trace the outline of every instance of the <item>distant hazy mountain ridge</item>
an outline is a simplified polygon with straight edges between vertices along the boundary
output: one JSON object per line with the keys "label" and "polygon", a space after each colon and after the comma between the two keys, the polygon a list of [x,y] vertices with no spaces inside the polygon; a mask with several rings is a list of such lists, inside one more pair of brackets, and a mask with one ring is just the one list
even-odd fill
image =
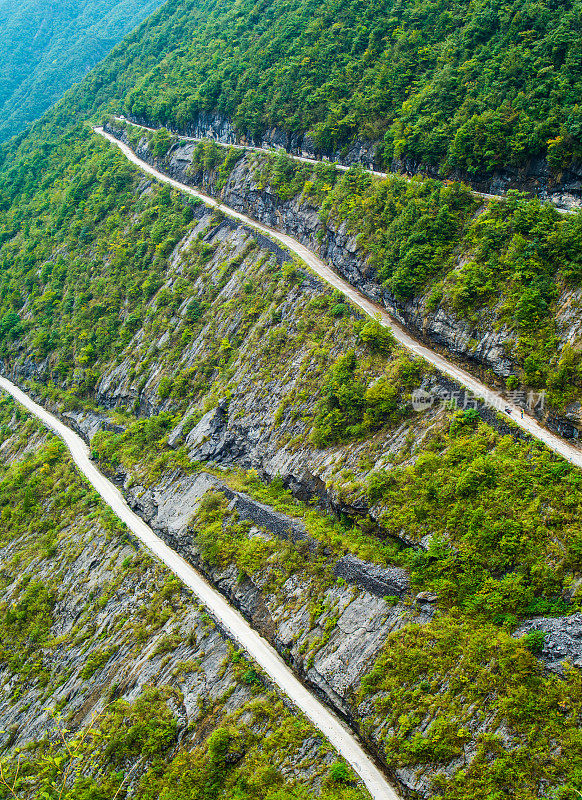
{"label": "distant hazy mountain ridge", "polygon": [[0,141],[24,129],[25,125],[37,118],[70,87],[72,83],[80,79],[99,61],[133,28],[160,5],[160,0],[67,0],[56,3],[49,0],[2,0],[0,6]]}

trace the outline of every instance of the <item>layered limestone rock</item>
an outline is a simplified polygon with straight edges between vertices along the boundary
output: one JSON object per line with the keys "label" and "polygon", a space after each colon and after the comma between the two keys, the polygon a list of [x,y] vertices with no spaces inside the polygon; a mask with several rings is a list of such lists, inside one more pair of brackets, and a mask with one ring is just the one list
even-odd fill
{"label": "layered limestone rock", "polygon": [[[195,120],[179,131],[172,128],[168,129],[179,135],[196,138],[210,138],[223,144],[249,145],[267,148],[283,149],[291,154],[307,158],[320,159],[324,158],[345,166],[360,164],[370,169],[378,169],[377,144],[359,139],[342,148],[327,154],[317,148],[312,138],[308,135],[287,132],[275,127],[267,129],[262,135],[253,138],[237,132],[230,119],[217,112],[200,112]],[[148,122],[144,118],[132,117],[133,121],[147,126]]]}
{"label": "layered limestone rock", "polygon": [[[358,710],[354,702],[362,677],[371,669],[390,633],[408,624],[425,624],[433,618],[435,610],[431,602],[413,601],[407,571],[396,567],[383,568],[350,556],[344,556],[330,569],[340,580],[315,597],[310,579],[298,572],[289,578],[277,595],[269,588],[268,574],[263,568],[250,575],[243,574],[233,565],[214,567],[204,562],[187,526],[197,510],[206,491],[222,492],[241,520],[253,523],[249,534],[309,543],[304,523],[274,510],[243,493],[234,491],[213,475],[201,472],[191,476],[170,473],[154,486],[130,485],[131,480],[126,477],[126,494],[131,505],[171,546],[205,574],[212,582],[336,710],[358,727],[360,723]],[[322,611],[314,616],[309,604],[315,600]]]}
{"label": "layered limestone rock", "polygon": [[[216,360],[198,400],[159,396],[162,377],[197,369],[215,343],[237,339],[246,280],[258,261],[271,259],[277,272],[286,254],[258,244],[256,237],[243,227],[225,221],[203,209],[196,210],[197,225],[172,256],[161,291],[173,292],[179,278],[187,276],[194,294],[182,299],[150,338],[141,328],[117,361],[103,367],[93,397],[99,408],[65,412],[69,421],[90,440],[99,431],[121,432],[139,416],[142,422],[162,412],[171,419],[166,442],[192,462],[214,462],[214,475],[201,469],[191,474],[173,470],[147,481],[121,467],[116,474],[133,506],[175,549],[198,566],[272,643],[305,680],[354,725],[380,753],[385,730],[367,731],[362,722],[370,713],[368,701],[359,702],[357,694],[363,676],[371,669],[390,633],[412,623],[424,626],[436,615],[434,594],[413,595],[405,571],[375,565],[347,555],[333,564],[319,542],[315,544],[333,578],[317,595],[307,571],[298,570],[275,592],[261,569],[244,573],[231,564],[216,566],[204,562],[188,525],[207,491],[222,491],[229,505],[249,527],[249,536],[281,540],[308,561],[311,543],[301,522],[229,488],[218,476],[221,465],[254,468],[266,479],[279,478],[298,498],[317,499],[323,507],[373,522],[382,519],[382,506],[369,508],[365,493],[344,491],[337,475],[345,469],[361,487],[372,470],[390,470],[392,456],[402,453],[408,442],[409,463],[414,464],[415,450],[429,430],[443,422],[442,408],[436,404],[417,416],[411,414],[364,440],[318,450],[308,439],[316,395],[304,397],[295,405],[285,405],[295,387],[304,387],[301,367],[313,357],[313,342],[300,339],[298,321],[301,311],[325,293],[324,287],[306,274],[283,288],[274,304],[258,314],[250,333],[241,338],[237,354],[226,367]],[[206,283],[215,288],[208,317],[188,340],[176,334],[193,298],[201,295]],[[13,377],[60,381],[51,359],[36,364],[26,357],[10,366]],[[429,779],[403,767],[395,772],[405,789],[429,796]],[[204,270],[190,278],[187,270],[189,245],[201,241],[208,249]],[[338,250],[348,270],[358,261],[355,241],[343,230],[345,240]],[[281,334],[294,340],[284,359],[264,343]],[[328,364],[356,343],[354,338],[331,345]],[[154,295],[144,310],[145,320],[154,320],[161,313]],[[409,540],[404,530],[398,535],[403,546],[428,547],[430,533],[419,542]],[[422,386],[429,394],[441,378],[426,374]],[[174,636],[174,627],[164,627],[165,637]],[[462,764],[451,763],[451,775]],[[420,727],[425,730],[431,720],[422,720]],[[178,639],[189,632],[176,629]]]}
{"label": "layered limestone rock", "polygon": [[[212,462],[255,470],[268,481],[278,476],[299,499],[316,500],[323,506],[338,513],[380,520],[383,510],[381,505],[370,507],[363,494],[348,496],[335,483],[336,466],[341,460],[363,483],[369,470],[358,466],[368,450],[368,442],[354,442],[335,450],[315,448],[308,440],[310,427],[301,414],[313,414],[314,398],[307,398],[300,407],[286,407],[286,398],[302,387],[301,367],[312,358],[309,343],[294,347],[291,363],[283,362],[264,383],[255,379],[256,373],[265,368],[264,357],[257,354],[260,338],[251,344],[247,336],[233,365],[228,398],[223,393],[201,410],[197,403],[182,412],[166,439],[171,449],[185,448],[192,462]],[[240,319],[239,304],[248,264],[270,257],[280,263],[285,260],[285,251],[266,249],[260,243],[260,249],[231,274],[215,299],[217,312],[192,341],[181,348],[179,358],[167,364],[170,329],[163,331],[157,340],[150,344],[143,329],[138,330],[119,361],[103,369],[93,395],[100,410],[65,411],[62,418],[90,442],[98,431],[123,432],[125,426],[104,410],[131,409],[143,419],[174,408],[176,404],[172,398],[161,400],[158,393],[159,382],[168,369],[173,374],[194,368],[204,359],[216,335],[215,324],[220,324],[219,338],[236,337]],[[218,281],[226,262],[239,260],[257,240],[244,226],[217,220],[202,206],[197,212],[198,223],[173,256],[162,291],[170,291],[183,276],[190,245],[200,237],[213,251],[203,274],[197,277],[193,286],[194,297],[209,281]],[[420,444],[424,432],[437,423],[443,413],[442,402],[455,395],[463,408],[466,398],[459,385],[437,373],[427,373],[420,387],[435,401],[421,414],[413,414],[398,426],[384,430],[375,445],[374,468],[386,468],[390,457],[400,451],[410,435]],[[295,337],[298,316],[304,308],[328,290],[314,278],[303,273],[299,282],[286,286],[277,311],[280,326],[288,337]],[[60,378],[49,358],[37,364],[27,357],[3,367],[18,383],[34,377],[43,383]],[[489,409],[480,406],[479,414],[502,435],[524,435]],[[190,301],[186,299],[168,324],[178,327]],[[256,320],[257,330],[273,329],[269,314]],[[141,379],[135,374],[146,356],[151,366]],[[156,318],[156,296],[152,297],[146,313]],[[403,531],[401,538],[403,545],[423,546],[409,540]],[[343,348],[338,345],[331,358],[341,355]],[[59,412],[58,404],[53,404],[52,410]]]}

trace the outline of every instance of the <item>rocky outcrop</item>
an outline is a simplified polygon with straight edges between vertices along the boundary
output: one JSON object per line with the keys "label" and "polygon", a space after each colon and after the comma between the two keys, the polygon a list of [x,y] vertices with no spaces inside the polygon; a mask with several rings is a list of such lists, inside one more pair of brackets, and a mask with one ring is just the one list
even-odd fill
{"label": "rocky outcrop", "polygon": [[[307,158],[328,160],[348,167],[354,164],[360,164],[370,169],[380,169],[376,153],[377,143],[358,139],[331,152],[325,152],[318,148],[312,138],[307,134],[292,133],[273,127],[268,129],[258,136],[250,137],[237,131],[229,118],[217,112],[200,112],[195,120],[180,129],[169,127],[168,130],[180,136],[192,137],[198,139],[209,138],[223,144],[234,144],[287,150],[290,154]],[[140,117],[131,117],[132,121],[147,127],[152,124],[145,119]]]}
{"label": "rocky outcrop", "polygon": [[[494,195],[502,195],[513,189],[528,192],[532,195],[551,202],[561,209],[575,209],[582,206],[582,162],[576,159],[566,168],[557,173],[551,171],[546,158],[535,158],[520,167],[505,165],[490,172],[474,173],[456,169],[445,173],[437,168],[406,158],[393,158],[387,171],[411,176],[417,175],[461,181],[479,192]],[[209,138],[221,143],[247,145],[285,150],[290,154],[303,157],[330,161],[347,167],[357,164],[373,170],[385,170],[378,153],[379,143],[356,138],[342,147],[332,151],[325,151],[318,148],[309,134],[290,133],[279,128],[269,128],[257,137],[249,137],[237,131],[230,119],[216,112],[200,112],[193,122],[181,129],[169,128],[176,135],[198,138]],[[143,118],[133,117],[131,121],[148,126],[152,123]]]}
{"label": "rocky outcrop", "polygon": [[83,438],[88,441],[94,437],[96,433],[102,430],[109,431],[115,433],[123,433],[125,429],[123,426],[112,423],[107,415],[93,412],[81,411],[66,411],[61,414],[63,421],[79,434]]}
{"label": "rocky outcrop", "polygon": [[230,501],[229,508],[234,509],[242,520],[249,521],[262,528],[281,539],[294,542],[307,541],[313,549],[317,549],[317,543],[309,537],[304,524],[298,520],[276,511],[270,507],[251,498],[243,493],[233,491],[224,485],[221,490]]}
{"label": "rocky outcrop", "polygon": [[346,555],[337,562],[334,568],[334,574],[350,583],[361,586],[374,595],[383,598],[387,596],[400,598],[408,593],[410,589],[410,581],[406,571],[399,568],[384,568],[361,560],[352,555]]}
{"label": "rocky outcrop", "polygon": [[436,608],[430,603],[413,603],[410,594],[410,584],[405,570],[393,567],[384,568],[351,556],[345,556],[331,566],[331,572],[342,579],[314,596],[311,581],[300,572],[291,575],[276,594],[270,587],[268,570],[260,570],[250,575],[243,574],[233,565],[217,567],[204,562],[188,528],[188,524],[206,491],[221,491],[230,501],[229,509],[237,511],[239,518],[253,523],[248,536],[271,536],[296,542],[310,541],[303,523],[279,512],[241,492],[235,492],[213,475],[201,472],[191,477],[172,472],[151,488],[136,485],[126,490],[130,504],[172,547],[201,571],[281,654],[318,694],[357,729],[362,729],[356,696],[361,680],[377,659],[389,633],[411,623],[425,624],[433,618]]}
{"label": "rocky outcrop", "polygon": [[229,486],[211,474],[201,471],[189,477],[177,471],[167,474],[162,481],[147,489],[139,485],[129,486],[127,479],[125,489],[131,507],[143,517],[154,530],[180,538],[186,536],[188,526],[198,508],[201,499],[208,491],[221,492],[229,502],[229,510],[235,510],[240,519],[257,525],[277,538],[294,541],[308,541],[309,537],[304,524],[299,520],[277,511],[271,507],[253,499],[245,493],[232,490]]}
{"label": "rocky outcrop", "polygon": [[[471,173],[457,168],[446,173],[447,179],[460,181],[470,186],[477,191],[486,194],[502,196],[510,190],[516,190],[526,192],[543,200],[551,202],[561,209],[572,210],[582,207],[582,162],[577,158],[569,166],[558,173],[551,171],[546,158],[535,158],[520,166],[505,165],[490,172]],[[441,178],[446,176],[436,168],[408,159],[395,158],[391,165],[392,171],[412,175],[421,175],[434,178]]]}
{"label": "rocky outcrop", "polygon": [[563,676],[568,666],[582,668],[582,613],[576,613],[568,616],[558,617],[539,617],[531,619],[521,625],[512,635],[517,638],[536,633],[542,634],[539,647],[536,651],[538,657],[547,669]]}
{"label": "rocky outcrop", "polygon": [[[34,646],[25,637],[19,650],[15,641],[3,642],[7,656],[0,662],[0,741],[6,758],[14,746],[25,752],[41,741],[61,743],[63,727],[71,735],[85,726],[98,727],[102,715],[115,699],[130,703],[144,698],[153,704],[162,696],[175,727],[175,735],[168,733],[162,758],[156,750],[156,768],[182,751],[191,754],[217,727],[235,725],[261,738],[272,735],[298,711],[232,645],[230,640],[165,568],[146,556],[141,547],[125,535],[113,535],[102,526],[93,500],[82,509],[77,504],[74,517],[68,516],[54,552],[47,556],[36,545],[37,534],[32,526],[25,534],[6,524],[0,550],[3,583],[2,602],[8,606],[21,602],[27,587],[39,586],[51,591],[52,606],[43,612],[48,628],[46,635],[35,633]],[[309,726],[289,743],[280,742],[269,750],[270,762],[279,776],[317,789],[336,756],[316,730]],[[138,782],[152,765],[147,751],[128,749],[122,761],[125,776],[124,795],[135,796]],[[0,458],[3,466],[22,457],[25,452],[13,453],[19,430],[13,440],[5,440]],[[108,756],[96,748],[90,774],[98,776],[100,763],[107,764]],[[82,481],[74,479],[67,489],[84,496]],[[79,762],[88,773],[87,761],[72,761],[71,784]],[[36,436],[35,447],[42,446],[44,436]],[[31,787],[34,773],[30,772],[26,787]]]}
{"label": "rocky outcrop", "polygon": [[195,450],[200,460],[206,460],[217,457],[224,448],[228,418],[226,411],[228,404],[225,399],[215,408],[208,411],[186,437],[185,444],[190,450]]}

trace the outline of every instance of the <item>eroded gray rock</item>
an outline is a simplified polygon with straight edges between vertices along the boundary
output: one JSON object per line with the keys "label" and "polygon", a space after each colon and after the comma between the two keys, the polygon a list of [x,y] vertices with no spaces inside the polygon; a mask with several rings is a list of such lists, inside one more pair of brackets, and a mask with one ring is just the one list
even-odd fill
{"label": "eroded gray rock", "polygon": [[223,400],[217,407],[206,413],[186,437],[185,444],[194,460],[207,460],[217,456],[221,452],[225,442],[228,421],[227,408],[227,401]]}
{"label": "eroded gray rock", "polygon": [[109,418],[105,415],[92,412],[87,412],[65,411],[62,415],[65,422],[85,439],[90,442],[97,433],[102,430],[109,431],[116,433],[123,433],[125,429],[123,426],[113,424]]}
{"label": "eroded gray rock", "polygon": [[384,567],[371,563],[363,561],[353,555],[349,554],[341,558],[335,565],[334,574],[353,584],[359,585],[377,597],[394,596],[401,597],[408,593],[410,588],[410,582],[407,571],[397,567]]}
{"label": "eroded gray rock", "polygon": [[549,670],[558,674],[563,674],[568,665],[575,667],[582,668],[582,613],[576,613],[572,615],[554,618],[540,617],[534,618],[524,623],[513,633],[514,637],[518,638],[536,631],[544,632],[545,636],[543,647],[538,656],[541,661]]}

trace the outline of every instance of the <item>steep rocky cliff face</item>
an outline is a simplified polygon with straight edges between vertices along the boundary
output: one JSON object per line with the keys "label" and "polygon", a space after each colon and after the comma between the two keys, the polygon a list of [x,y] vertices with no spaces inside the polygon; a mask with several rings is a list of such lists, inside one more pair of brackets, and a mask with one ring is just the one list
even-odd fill
{"label": "steep rocky cliff face", "polygon": [[[544,729],[538,745],[552,769],[552,786],[569,777],[567,760],[553,749],[557,725],[577,726],[579,671],[546,676],[527,639],[511,637],[520,620],[550,612],[566,615],[578,607],[575,520],[579,501],[576,478],[549,454],[514,433],[507,421],[483,424],[482,408],[455,413],[440,402],[414,412],[411,391],[452,391],[424,365],[413,360],[271,243],[198,205],[186,235],[172,251],[160,279],[134,316],[126,343],[96,370],[80,364],[71,377],[62,375],[56,353],[39,359],[24,338],[5,359],[4,369],[90,439],[94,456],[124,489],[130,502],[168,541],[208,575],[320,694],[350,719],[404,789],[425,797],[480,783],[497,786],[500,759],[506,758],[541,786],[534,759],[520,756],[534,724]],[[147,198],[154,188],[143,179],[136,189]],[[24,305],[23,320],[34,314],[34,298]],[[560,717],[561,700],[568,697],[568,715]],[[270,196],[255,185],[255,197]],[[274,197],[269,213],[278,213]]]}
{"label": "steep rocky cliff face", "polygon": [[[260,242],[247,230],[201,208],[198,223],[172,256],[166,281],[151,300],[145,323],[119,360],[104,371],[92,395],[100,410],[62,410],[62,398],[43,398],[89,441],[102,432],[121,435],[132,426],[130,411],[146,420],[167,414],[175,426],[167,430],[167,443],[182,467],[164,472],[164,461],[150,473],[156,445],[141,453],[133,469],[122,463],[114,471],[133,507],[173,546],[203,572],[277,648],[304,679],[357,728],[362,729],[357,696],[362,677],[370,671],[390,632],[412,622],[423,624],[433,616],[432,600],[416,604],[404,569],[390,571],[363,561],[322,554],[322,544],[311,538],[302,525],[233,491],[210,474],[188,475],[192,464],[201,461],[256,469],[267,479],[281,478],[298,497],[318,499],[323,506],[351,511],[351,503],[329,482],[341,466],[355,465],[366,447],[343,447],[336,453],[316,449],[308,440],[318,381],[330,362],[356,341],[354,327],[362,322],[345,308],[337,319],[326,313],[333,294],[308,275],[292,269],[282,294],[279,290],[281,262],[291,266],[288,255],[267,241]],[[271,538],[282,533],[299,547],[295,569],[281,568],[289,576],[273,595],[269,580],[271,572],[262,567],[248,576],[234,564],[214,565],[204,558],[187,529],[204,494],[210,490],[225,492],[242,519],[256,523],[248,535]],[[38,364],[24,354],[6,367],[19,382],[35,381],[37,392],[57,377],[50,358]],[[377,462],[401,445],[411,429],[405,423],[377,441]],[[202,319],[195,334],[184,337],[188,312],[194,301],[213,310]],[[386,359],[368,358],[366,365],[369,382],[383,373]],[[173,294],[187,276],[192,282],[188,296],[175,305]],[[170,375],[177,390],[164,399],[160,388]],[[323,557],[324,577],[308,574]],[[355,514],[366,515],[367,504],[360,497]],[[426,415],[428,427],[438,418],[438,412]],[[197,377],[201,372],[208,377],[197,387]]]}
{"label": "steep rocky cliff face", "polygon": [[[307,158],[324,159],[344,166],[361,165],[367,169],[381,170],[382,166],[378,157],[378,143],[358,139],[337,150],[326,152],[319,150],[309,135],[294,134],[277,128],[269,128],[260,137],[251,138],[238,134],[230,119],[218,113],[201,112],[194,122],[179,130],[170,126],[170,130],[179,135],[197,138],[209,138],[224,144],[250,145],[267,148],[282,148],[290,154]],[[582,164],[577,160],[558,174],[550,170],[546,158],[532,159],[526,166],[499,168],[488,173],[472,174],[456,169],[446,173],[447,179],[463,181],[479,192],[502,195],[510,190],[526,191],[563,209],[572,210],[582,206]],[[394,158],[391,164],[392,171],[411,176],[418,175],[433,178],[443,178],[443,173],[433,167],[405,158]],[[148,119],[133,117],[133,121],[146,126],[150,124]]]}
{"label": "steep rocky cliff face", "polygon": [[[256,791],[296,785],[319,792],[323,783],[333,793],[327,772],[336,758],[328,744],[268,684],[165,568],[158,566],[127,534],[77,476],[61,445],[24,419],[9,401],[2,402],[3,442],[0,448],[0,488],[4,522],[0,558],[2,562],[2,648],[0,654],[0,705],[4,748],[27,748],[21,771],[28,776],[26,796],[42,789],[48,754],[57,756],[67,740],[75,753],[67,773],[54,765],[49,776],[56,787],[76,788],[80,796],[90,788],[113,786],[129,797],[143,797],[153,782],[161,790],[176,770],[185,770],[185,758],[198,758],[202,768],[216,731],[224,739],[223,780],[226,785],[255,781]],[[92,747],[78,750],[69,740],[78,729]],[[3,779],[18,780],[11,771],[11,761],[3,761]],[[187,779],[195,785],[195,772],[187,772]],[[369,796],[354,790],[354,800]]]}
{"label": "steep rocky cliff face", "polygon": [[[377,144],[360,140],[329,153],[325,153],[318,149],[309,135],[296,134],[277,128],[269,128],[260,137],[251,138],[238,134],[231,120],[227,117],[216,112],[201,112],[195,121],[180,130],[168,128],[178,135],[200,139],[209,138],[224,144],[235,144],[269,148],[282,148],[290,154],[307,158],[326,159],[347,166],[359,164],[369,169],[378,169],[376,154]],[[148,126],[148,119],[132,117],[133,122]]]}
{"label": "steep rocky cliff face", "polygon": [[[175,427],[168,432],[168,443],[175,451],[184,446],[193,461],[211,461],[255,469],[270,480],[279,475],[298,497],[319,498],[326,506],[342,509],[343,501],[330,484],[340,465],[352,468],[369,448],[369,443],[341,447],[337,452],[315,447],[309,440],[319,389],[328,367],[352,346],[359,349],[366,381],[371,384],[383,375],[387,360],[370,352],[358,338],[363,320],[341,305],[339,317],[331,314],[335,302],[333,293],[308,274],[293,269],[288,255],[271,244],[259,243],[253,233],[200,207],[198,223],[175,252],[164,284],[149,302],[144,323],[119,358],[104,369],[90,397],[102,410],[123,412],[117,421],[103,413],[66,411],[66,418],[88,439],[99,430],[124,431],[123,414],[151,417],[162,413],[177,414]],[[442,409],[407,419],[412,411],[407,391],[400,396],[398,422],[373,445],[377,464],[400,447],[413,430],[434,425]],[[4,367],[18,381],[33,379],[46,383],[60,380],[50,357],[38,363],[24,352]],[[208,307],[198,323],[188,322],[192,305]],[[187,278],[191,280],[187,295],[174,299]],[[287,261],[292,273],[282,278],[281,263]],[[397,348],[388,360],[395,362],[405,355]],[[427,372],[425,379],[427,387],[435,379]],[[76,379],[83,382],[81,370]]]}
{"label": "steep rocky cliff face", "polygon": [[[287,254],[258,246],[250,232],[200,208],[198,223],[172,257],[166,281],[150,302],[151,312],[118,363],[104,371],[93,393],[100,410],[65,410],[62,417],[92,442],[104,434],[122,437],[132,424],[128,409],[146,419],[172,413],[173,427],[166,428],[169,453],[182,465],[167,472],[163,458],[156,467],[155,442],[134,463],[103,456],[134,508],[178,551],[199,568],[277,648],[302,677],[364,736],[378,753],[383,753],[376,734],[363,726],[364,709],[359,693],[363,677],[371,671],[390,634],[410,624],[423,625],[433,619],[436,594],[415,595],[405,570],[377,566],[314,538],[304,524],[231,489],[215,475],[201,472],[190,475],[191,465],[201,461],[258,470],[267,480],[281,479],[298,498],[316,499],[325,507],[374,522],[383,506],[374,507],[338,473],[364,476],[373,463],[379,469],[414,436],[421,441],[422,431],[439,424],[445,410],[438,407],[408,420],[408,409],[400,423],[384,430],[374,441],[318,450],[308,440],[318,385],[328,364],[357,341],[358,318],[344,310],[339,318],[326,311],[333,294],[312,278],[296,271],[288,276],[284,295],[265,289],[271,270],[277,273]],[[271,557],[242,566],[227,558],[210,559],[189,527],[204,496],[209,491],[223,494],[236,517],[249,525],[247,537],[266,543]],[[36,380],[36,392],[57,376],[49,359],[39,364],[24,355],[10,366],[10,374],[21,382]],[[176,391],[163,400],[159,390],[168,375],[180,387],[180,376],[191,370],[183,392],[187,394],[214,349],[217,355],[196,403]],[[195,297],[201,303],[211,296],[213,313],[204,319],[197,333],[182,344],[185,317]],[[149,649],[133,665],[130,652],[121,648],[112,655],[110,683],[123,682],[114,665],[130,664],[138,673]],[[409,768],[389,767],[404,789],[426,792],[426,785]],[[193,274],[192,295],[160,306],[160,298],[171,299],[180,279]],[[371,384],[384,371],[386,359],[367,356],[359,345]],[[80,570],[91,567],[91,581],[98,580],[101,561],[95,549],[78,560]],[[168,623],[159,634],[162,640],[187,636],[187,630]],[[165,677],[185,659],[180,648],[162,672]],[[64,687],[80,706],[85,695],[76,696],[78,676]],[[62,412],[61,400],[45,394],[44,400]],[[112,627],[113,605],[101,616]],[[195,264],[199,253],[205,254],[203,271]],[[411,543],[403,532],[401,547]],[[214,654],[213,666],[224,661]],[[220,512],[221,526],[229,517]],[[96,534],[90,548],[98,548]]]}
{"label": "steep rocky cliff face", "polygon": [[[147,138],[143,138],[137,147],[139,157],[165,171],[182,182],[201,187],[213,196],[220,197],[230,206],[291,235],[321,255],[336,271],[373,300],[381,303],[400,321],[423,340],[452,357],[464,362],[481,376],[501,385],[518,371],[516,332],[501,318],[506,299],[501,295],[497,303],[463,316],[445,303],[434,304],[432,287],[407,301],[398,299],[382,285],[377,273],[370,265],[357,234],[347,224],[328,217],[323,222],[319,206],[303,193],[289,199],[281,198],[279,192],[259,177],[262,156],[255,154],[244,155],[235,164],[225,181],[216,170],[192,169],[192,157],[197,143],[177,141],[164,159],[153,158]],[[556,335],[560,350],[565,344],[578,348],[580,336],[577,308],[578,293],[568,287],[556,300]],[[576,403],[559,410],[533,405],[530,410],[544,419],[550,428],[569,438],[579,438],[580,413]],[[457,258],[458,269],[470,259],[470,253],[459,252]],[[108,126],[111,132],[130,143],[124,130]],[[522,401],[525,406],[530,389],[521,386]]]}
{"label": "steep rocky cliff face", "polygon": [[[170,472],[150,488],[132,483],[130,475],[124,481],[130,505],[174,548],[204,573],[277,649],[310,686],[357,729],[375,750],[381,753],[377,737],[365,729],[362,718],[363,708],[358,695],[363,677],[368,674],[384,647],[389,634],[411,624],[424,625],[434,617],[436,596],[414,595],[406,571],[398,568],[382,568],[349,555],[337,560],[316,540],[310,537],[301,521],[280,513],[240,492],[234,492],[222,481],[209,473],[201,472],[191,477]],[[224,552],[208,561],[208,553],[197,539],[194,525],[201,502],[208,492],[226,500],[226,509],[216,505],[221,526],[228,526],[229,518],[246,526],[248,540],[257,539],[270,555],[266,560],[260,556],[261,547],[244,569]],[[404,789],[413,790],[420,787],[411,772],[391,768],[392,773]],[[199,524],[204,528],[209,524],[206,516]]]}
{"label": "steep rocky cliff face", "polygon": [[[361,489],[370,471],[386,468],[401,451],[412,459],[428,433],[447,423],[446,400],[456,393],[462,408],[467,401],[457,385],[434,373],[419,362],[413,362],[397,347],[385,358],[365,345],[360,334],[365,320],[340,303],[336,295],[311,276],[292,267],[287,254],[268,241],[258,241],[254,233],[199,206],[197,224],[172,255],[165,282],[149,302],[142,325],[121,355],[103,370],[88,399],[100,410],[64,410],[64,419],[90,441],[99,430],[122,434],[138,417],[145,419],[163,414],[170,415],[159,432],[166,435],[170,453],[187,453],[187,463],[209,462],[256,470],[267,481],[279,477],[298,499],[317,500],[325,508],[378,523],[383,513],[382,504],[372,504]],[[363,379],[370,388],[402,363],[414,373],[409,387],[399,391],[387,426],[367,439],[328,447],[316,446],[310,437],[324,380],[335,361],[352,348],[356,350]],[[52,381],[62,390],[76,390],[60,380],[51,358],[38,362],[24,352],[3,367],[17,381],[35,380],[46,386]],[[409,392],[416,386],[441,399],[421,412],[413,412]],[[485,407],[478,411],[498,432],[519,438],[521,434]],[[82,406],[76,394],[53,397],[44,392],[53,410],[63,413],[62,403]],[[192,308],[207,310],[196,323],[189,322]],[[398,540],[407,547],[411,542],[404,532]],[[280,264],[287,263],[288,276],[283,278]],[[79,369],[75,380],[82,385],[84,374]],[[192,282],[184,295],[185,280]]]}

